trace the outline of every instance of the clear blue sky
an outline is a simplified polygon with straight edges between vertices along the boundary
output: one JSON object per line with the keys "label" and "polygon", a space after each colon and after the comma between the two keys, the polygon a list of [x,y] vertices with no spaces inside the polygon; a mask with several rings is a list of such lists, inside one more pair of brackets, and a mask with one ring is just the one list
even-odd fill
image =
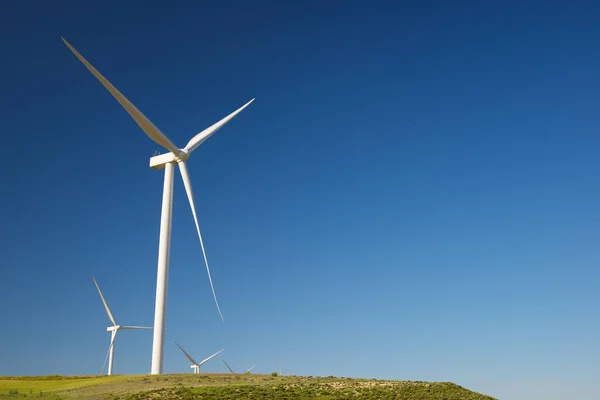
{"label": "clear blue sky", "polygon": [[[175,339],[199,359],[225,347],[223,354],[202,369],[225,372],[221,358],[239,370],[256,363],[255,372],[270,373],[280,360],[284,374],[343,376],[448,381],[504,399],[597,399],[600,288],[599,203],[600,6],[594,2],[432,1],[406,3],[369,1],[235,2],[35,2],[4,4],[0,17],[1,126],[3,158],[0,217],[1,285],[0,375],[99,373],[109,343],[108,320],[89,274],[94,272],[119,324],[152,324],[163,173],[148,168],[148,160],[158,148],[61,42],[63,35],[180,147],[201,130],[256,96],[257,101],[198,149],[188,163],[208,255],[225,320],[222,324],[213,302],[185,192],[178,176],[175,185],[165,371],[190,372],[189,364],[173,343]],[[115,374],[147,373],[150,369],[152,333],[125,331],[116,338]]]}

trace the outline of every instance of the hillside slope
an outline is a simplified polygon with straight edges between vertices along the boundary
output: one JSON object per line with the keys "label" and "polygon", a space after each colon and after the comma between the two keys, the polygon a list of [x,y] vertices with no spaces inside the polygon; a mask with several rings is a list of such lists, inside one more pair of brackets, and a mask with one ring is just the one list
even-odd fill
{"label": "hillside slope", "polygon": [[390,381],[326,377],[298,377],[294,376],[274,377],[266,375],[234,374],[178,374],[155,376],[148,375],[138,376],[87,377],[42,377],[0,378],[0,399],[22,398],[24,393],[29,398],[38,398],[41,391],[45,399],[132,400],[151,399],[155,400],[230,399],[311,399],[315,398],[327,400],[342,399],[450,400],[496,400],[491,397],[471,391],[452,383],[443,382]]}

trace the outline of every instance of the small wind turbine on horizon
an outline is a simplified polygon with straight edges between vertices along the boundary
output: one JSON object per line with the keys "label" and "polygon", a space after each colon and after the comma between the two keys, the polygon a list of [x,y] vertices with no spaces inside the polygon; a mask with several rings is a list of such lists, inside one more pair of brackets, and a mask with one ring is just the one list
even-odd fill
{"label": "small wind turbine on horizon", "polygon": [[108,357],[108,368],[107,375],[112,375],[113,366],[114,350],[114,346],[116,335],[119,330],[147,329],[152,329],[152,327],[136,326],[122,326],[117,324],[115,319],[104,297],[94,276],[92,274],[92,278],[102,301],[106,311],[109,318],[114,325],[107,327],[107,331],[111,332],[111,339],[108,351],[103,364],[102,373],[106,364],[106,360]]}
{"label": "small wind turbine on horizon", "polygon": [[[223,360],[222,361],[226,366],[230,372],[230,373],[235,374],[237,373]],[[245,370],[244,374],[249,374],[251,370],[256,366],[254,365],[252,365],[249,369]]]}
{"label": "small wind turbine on horizon", "polygon": [[160,228],[154,328],[151,374],[161,374],[163,370],[164,338],[170,245],[172,213],[174,165],[178,165],[191,209],[200,243],[213,296],[220,318],[224,320],[219,305],[214,288],[196,213],[191,183],[186,163],[192,153],[196,149],[213,134],[255,100],[253,99],[229,115],[192,137],[183,149],[177,147],[140,111],[97,70],[63,38],[65,44],[73,53],[111,94],[129,114],[150,139],[165,148],[169,152],[150,158],[150,167],[157,170],[165,168]]}
{"label": "small wind turbine on horizon", "polygon": [[221,353],[224,349],[222,349],[198,363],[176,342],[175,343],[188,359],[192,364],[191,367],[193,371],[194,374],[198,374],[200,371],[200,367],[205,363],[216,356]]}
{"label": "small wind turbine on horizon", "polygon": [[[230,372],[230,373],[235,374],[237,373],[223,360],[222,361],[226,366]],[[256,366],[254,365],[251,366],[251,367],[244,372],[244,374],[249,374],[251,370]]]}
{"label": "small wind turbine on horizon", "polygon": [[226,366],[230,372],[230,373],[235,374],[235,372],[223,359],[222,361]]}

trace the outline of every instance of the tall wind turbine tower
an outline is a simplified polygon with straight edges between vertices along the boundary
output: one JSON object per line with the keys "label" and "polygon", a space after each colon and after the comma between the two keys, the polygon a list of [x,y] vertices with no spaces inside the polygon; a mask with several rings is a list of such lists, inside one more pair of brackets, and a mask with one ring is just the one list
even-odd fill
{"label": "tall wind turbine tower", "polygon": [[165,169],[163,189],[159,244],[156,294],[154,332],[151,374],[162,374],[163,368],[164,338],[169,259],[172,213],[174,167],[176,163],[179,168],[193,216],[203,255],[214,300],[221,319],[223,318],[215,292],[201,234],[196,213],[191,183],[186,163],[192,153],[197,148],[214,133],[249,105],[253,99],[226,117],[192,137],[183,149],[179,148],[163,133],[97,70],[63,38],[64,42],[73,53],[113,96],[129,114],[150,139],[165,148],[169,152],[150,158],[150,167],[157,170]]}

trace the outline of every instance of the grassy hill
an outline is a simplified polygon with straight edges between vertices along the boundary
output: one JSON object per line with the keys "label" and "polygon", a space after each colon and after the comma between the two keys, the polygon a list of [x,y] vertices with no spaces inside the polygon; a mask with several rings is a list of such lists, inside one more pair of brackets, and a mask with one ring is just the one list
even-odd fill
{"label": "grassy hill", "polygon": [[58,376],[36,377],[0,377],[0,399],[42,398],[51,400],[68,399],[152,400],[232,399],[312,399],[316,398],[325,400],[342,399],[386,399],[409,400],[496,400],[491,397],[470,391],[455,384],[446,382],[390,381],[326,377],[273,376],[249,374],[174,374],[157,376],[150,375],[130,376],[80,376],[68,377]]}

